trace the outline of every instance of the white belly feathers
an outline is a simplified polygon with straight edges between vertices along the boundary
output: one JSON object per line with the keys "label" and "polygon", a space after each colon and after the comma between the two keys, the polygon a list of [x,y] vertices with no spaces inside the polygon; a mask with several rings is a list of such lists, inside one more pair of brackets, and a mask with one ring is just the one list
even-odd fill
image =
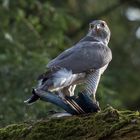
{"label": "white belly feathers", "polygon": [[85,79],[85,74],[83,73],[77,74],[73,74],[71,70],[68,70],[64,68],[62,69],[61,69],[55,73],[53,75],[53,88],[50,90],[52,91],[61,89],[67,86],[69,86],[75,83],[77,83],[84,79]]}

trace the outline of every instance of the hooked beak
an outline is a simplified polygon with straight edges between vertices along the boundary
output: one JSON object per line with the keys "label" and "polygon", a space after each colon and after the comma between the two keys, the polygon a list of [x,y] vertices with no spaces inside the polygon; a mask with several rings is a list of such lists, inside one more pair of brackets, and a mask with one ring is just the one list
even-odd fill
{"label": "hooked beak", "polygon": [[96,31],[99,32],[100,28],[100,25],[97,25],[96,27]]}

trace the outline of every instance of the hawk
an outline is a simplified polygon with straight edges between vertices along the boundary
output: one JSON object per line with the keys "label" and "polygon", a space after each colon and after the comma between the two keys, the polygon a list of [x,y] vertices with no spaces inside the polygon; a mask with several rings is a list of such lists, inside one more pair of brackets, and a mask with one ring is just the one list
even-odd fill
{"label": "hawk", "polygon": [[[34,102],[38,99],[40,98],[42,100],[49,101],[55,104],[60,106],[66,110],[67,110],[67,106],[65,106],[65,104],[69,104],[72,108],[76,110],[77,112],[83,109],[79,109],[80,107],[77,103],[67,99],[69,98],[67,97],[73,97],[76,86],[78,84],[84,83],[85,84],[84,97],[85,95],[89,97],[89,101],[92,96],[92,99],[93,103],[97,103],[96,100],[95,95],[100,79],[101,76],[106,69],[108,65],[112,58],[112,54],[110,49],[108,45],[110,38],[110,30],[108,26],[105,21],[101,20],[94,20],[96,21],[92,21],[89,25],[89,30],[86,36],[73,46],[63,52],[54,59],[49,62],[47,66],[48,69],[47,72],[39,76],[38,83],[37,87],[33,89],[33,93],[32,97],[25,101],[26,103],[30,104]],[[58,96],[56,96],[51,92],[56,92]],[[83,100],[80,100],[83,102],[84,98]]]}

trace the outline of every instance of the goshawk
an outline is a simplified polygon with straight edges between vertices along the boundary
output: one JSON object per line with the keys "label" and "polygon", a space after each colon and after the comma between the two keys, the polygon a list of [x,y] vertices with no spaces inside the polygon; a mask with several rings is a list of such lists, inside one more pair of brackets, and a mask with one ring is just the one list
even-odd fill
{"label": "goshawk", "polygon": [[[73,97],[74,95],[74,91],[76,87],[77,84],[85,83],[85,88],[84,93],[88,98],[92,97],[93,102],[96,103],[95,95],[99,82],[101,76],[107,67],[112,58],[112,54],[110,49],[108,45],[110,38],[110,31],[105,21],[99,20],[94,20],[96,21],[92,21],[89,25],[89,30],[86,36],[83,38],[76,44],[63,52],[54,59],[49,62],[47,66],[48,69],[47,72],[39,76],[38,83],[37,87],[33,89],[33,94],[31,98],[30,98],[26,101],[25,102],[29,104],[36,101],[38,99],[44,100],[55,104],[58,105],[67,111],[68,111],[66,104],[69,104],[72,108],[78,112],[82,111],[84,112],[77,103],[68,99],[68,97]],[[53,91],[57,93],[57,96],[52,93]]]}

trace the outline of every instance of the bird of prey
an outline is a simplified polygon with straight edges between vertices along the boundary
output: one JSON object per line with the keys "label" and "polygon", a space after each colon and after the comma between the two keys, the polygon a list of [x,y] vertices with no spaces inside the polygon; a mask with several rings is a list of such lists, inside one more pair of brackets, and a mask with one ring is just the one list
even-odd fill
{"label": "bird of prey", "polygon": [[[92,97],[94,103],[96,103],[96,100],[95,95],[99,82],[101,76],[106,69],[108,65],[112,58],[112,54],[110,49],[108,45],[110,38],[110,30],[105,21],[101,20],[93,20],[89,25],[89,30],[86,36],[83,38],[76,44],[63,52],[54,59],[49,62],[47,66],[48,69],[46,73],[42,74],[39,78],[37,87],[34,88],[32,93],[33,93],[32,97],[25,101],[26,103],[30,104],[38,99],[49,101],[62,107],[66,110],[67,110],[64,104],[66,103],[71,105],[78,113],[79,109],[82,112],[83,110],[78,108],[79,107],[76,102],[72,102],[65,97],[70,97],[74,96],[74,91],[76,87],[77,84],[85,83],[85,88],[84,92],[88,97]],[[58,95],[57,97],[52,94],[53,91],[57,91]],[[60,101],[64,101],[63,103]]]}

